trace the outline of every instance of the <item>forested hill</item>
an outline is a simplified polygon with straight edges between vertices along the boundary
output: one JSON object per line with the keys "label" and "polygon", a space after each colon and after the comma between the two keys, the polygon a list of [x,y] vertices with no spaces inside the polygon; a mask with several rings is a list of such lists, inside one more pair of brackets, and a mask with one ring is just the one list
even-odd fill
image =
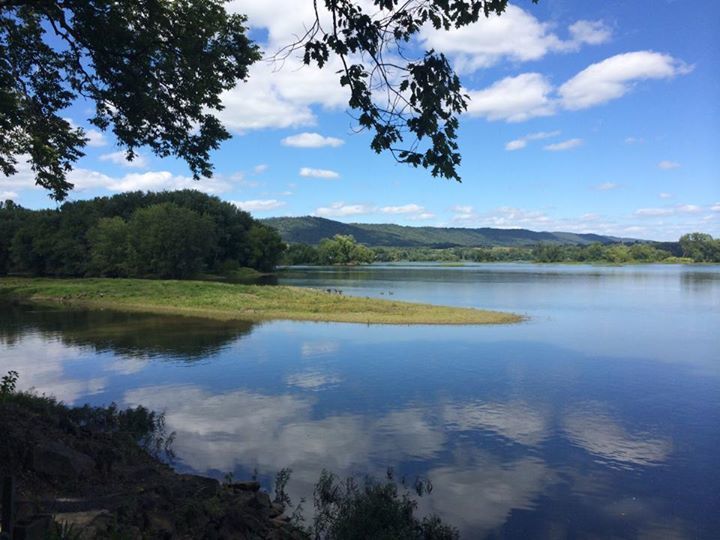
{"label": "forested hill", "polygon": [[282,217],[260,220],[265,224],[277,229],[285,242],[292,243],[318,244],[322,239],[330,238],[338,234],[351,235],[359,242],[371,247],[387,246],[398,247],[422,247],[433,248],[495,246],[524,246],[542,243],[564,245],[586,245],[596,243],[614,243],[629,240],[620,238],[593,234],[579,234],[564,232],[538,232],[522,229],[414,227],[391,224],[348,224],[318,217]]}

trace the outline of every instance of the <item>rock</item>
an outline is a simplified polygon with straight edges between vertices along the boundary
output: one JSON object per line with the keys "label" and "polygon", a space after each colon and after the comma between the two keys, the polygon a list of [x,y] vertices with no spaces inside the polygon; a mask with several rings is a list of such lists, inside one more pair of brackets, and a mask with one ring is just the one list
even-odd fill
{"label": "rock", "polygon": [[59,442],[46,442],[38,444],[33,450],[32,462],[34,471],[51,476],[58,476],[68,478],[77,477],[90,474],[95,468],[95,464],[94,460],[85,454],[76,451]]}

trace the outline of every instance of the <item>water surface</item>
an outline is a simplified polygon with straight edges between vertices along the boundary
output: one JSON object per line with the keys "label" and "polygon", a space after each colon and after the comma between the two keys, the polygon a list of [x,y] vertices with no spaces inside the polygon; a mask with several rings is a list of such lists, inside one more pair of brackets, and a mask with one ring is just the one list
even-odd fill
{"label": "water surface", "polygon": [[420,510],[437,513],[460,529],[465,538],[715,538],[720,527],[720,468],[720,267],[644,266],[610,267],[497,264],[448,267],[433,265],[391,265],[349,269],[323,268],[291,269],[280,276],[280,283],[342,290],[344,294],[514,311],[528,315],[529,321],[518,325],[469,327],[379,326],[305,322],[235,323],[107,312],[75,312],[3,306],[0,312],[0,371],[19,370],[21,386],[56,395],[70,403],[142,405],[166,411],[169,428],[176,431],[177,468],[222,478],[228,471],[240,478],[256,473],[267,484],[278,469],[291,466],[290,496],[312,498],[312,486],[323,467],[336,473],[384,476],[388,466],[412,485],[416,477],[429,478],[435,489],[420,500]]}

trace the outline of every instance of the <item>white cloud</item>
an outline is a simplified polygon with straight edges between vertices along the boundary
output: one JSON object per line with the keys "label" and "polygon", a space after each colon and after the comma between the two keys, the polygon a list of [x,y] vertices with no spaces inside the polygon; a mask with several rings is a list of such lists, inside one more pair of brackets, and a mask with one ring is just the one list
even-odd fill
{"label": "white cloud", "polygon": [[481,68],[492,66],[504,60],[521,62],[537,60],[552,52],[564,52],[576,50],[583,44],[597,44],[607,41],[611,35],[610,31],[601,21],[578,21],[569,27],[570,39],[565,41],[552,32],[550,24],[541,22],[528,12],[514,5],[509,5],[501,16],[492,15],[486,18],[482,17],[475,24],[448,31],[434,29],[431,25],[427,25],[420,34],[420,39],[426,49],[433,48],[453,57],[456,69],[461,72],[471,72]]}
{"label": "white cloud", "polygon": [[235,201],[230,202],[242,210],[250,212],[264,212],[279,208],[287,204],[283,201],[272,199],[265,200],[257,200]]}
{"label": "white cloud", "polygon": [[7,200],[14,200],[18,197],[18,193],[17,193],[13,191],[0,191],[0,202],[3,202]]}
{"label": "white cloud", "polygon": [[661,199],[667,199],[672,198],[672,194],[664,192],[662,192],[658,194]]}
{"label": "white cloud", "polygon": [[[697,214],[703,211],[703,207],[692,204],[678,204],[673,207],[653,208],[642,208],[635,211],[635,216],[646,217],[658,217],[669,216],[679,214]],[[714,206],[709,209],[714,209]]]}
{"label": "white cloud", "polygon": [[546,145],[543,150],[552,151],[563,151],[572,149],[580,146],[583,144],[583,140],[579,138],[575,138],[557,143]]}
{"label": "white cloud", "polygon": [[571,25],[569,28],[573,43],[582,44],[598,45],[609,41],[612,36],[611,30],[601,21],[594,21],[580,20]]}
{"label": "white cloud", "polygon": [[720,212],[720,202],[719,202],[717,203],[716,203],[710,207],[710,210],[714,212]]}
{"label": "white cloud", "polygon": [[529,134],[522,137],[518,139],[510,141],[505,145],[505,149],[509,151],[513,151],[521,149],[526,147],[528,141],[539,140],[550,138],[560,135],[560,131],[553,131],[551,132],[538,132]]}
{"label": "white cloud", "polygon": [[655,217],[668,216],[674,214],[674,210],[670,208],[642,208],[637,210],[633,213],[637,216],[642,217]]}
{"label": "white cloud", "polygon": [[508,151],[515,151],[526,147],[528,142],[524,139],[517,139],[507,142],[504,148]]}
{"label": "white cloud", "polygon": [[92,147],[101,147],[107,145],[108,143],[104,135],[101,131],[94,129],[85,130],[85,135],[87,139],[87,146]]}
{"label": "white cloud", "polygon": [[602,183],[595,186],[595,189],[601,191],[607,191],[617,189],[619,186],[619,184],[612,182],[604,182],[606,183]]}
{"label": "white cloud", "polygon": [[582,109],[601,104],[620,97],[630,91],[636,81],[651,79],[665,79],[690,72],[690,68],[685,64],[669,55],[650,51],[637,51],[616,55],[591,65],[563,84],[558,90],[563,107],[572,110]]}
{"label": "white cloud", "polygon": [[290,57],[281,63],[262,61],[251,66],[248,80],[240,83],[233,89],[222,93],[223,110],[217,112],[218,116],[228,128],[237,132],[267,128],[287,128],[316,125],[317,121],[311,106],[319,106],[326,110],[337,110],[347,105],[348,93],[339,83],[337,72],[341,67],[338,60],[333,59],[322,69],[311,66],[305,66],[298,58]]}
{"label": "white cloud", "polygon": [[375,211],[375,207],[362,204],[346,204],[343,202],[336,202],[327,207],[320,207],[315,210],[315,215],[326,217],[343,217],[347,216],[369,214]]}
{"label": "white cloud", "polygon": [[218,177],[206,178],[197,181],[189,177],[179,175],[175,175],[167,171],[159,171],[155,172],[137,173],[128,174],[118,180],[114,180],[106,187],[112,191],[161,190],[193,189],[210,194],[215,194],[230,190],[231,186],[225,181]]}
{"label": "white cloud", "polygon": [[661,169],[666,170],[676,169],[681,167],[680,163],[668,160],[664,160],[659,162],[657,166]]}
{"label": "white cloud", "polygon": [[102,161],[108,161],[114,164],[130,168],[143,168],[147,167],[148,163],[147,157],[141,154],[137,154],[132,161],[127,159],[125,151],[112,152],[112,153],[103,154],[98,158]]}
{"label": "white cloud", "polygon": [[470,98],[467,112],[470,116],[487,118],[489,120],[505,120],[509,122],[521,122],[535,117],[548,116],[554,114],[555,108],[550,96],[552,85],[541,73],[526,73],[513,77],[508,77],[496,82],[486,89],[477,91],[470,90],[466,91]]}
{"label": "white cloud", "polygon": [[305,132],[294,135],[282,139],[282,145],[301,148],[339,147],[344,144],[343,140],[338,138],[325,136],[314,132]]}
{"label": "white cloud", "polygon": [[627,137],[624,142],[627,144],[639,144],[644,142],[643,138],[634,137],[630,136],[632,137]]}
{"label": "white cloud", "polygon": [[678,205],[676,208],[678,212],[683,213],[688,213],[692,214],[701,212],[702,208],[699,206],[691,204],[685,204],[683,205]]}
{"label": "white cloud", "polygon": [[340,174],[335,171],[326,169],[320,169],[314,168],[304,167],[299,170],[299,175],[303,177],[315,178],[326,179],[336,179],[340,177]]}
{"label": "white cloud", "polygon": [[387,214],[403,214],[420,213],[424,211],[424,207],[416,204],[406,204],[408,205],[396,206],[387,206],[380,208],[380,212]]}
{"label": "white cloud", "polygon": [[267,171],[269,167],[267,164],[257,164],[253,169],[253,173],[256,174],[261,174]]}

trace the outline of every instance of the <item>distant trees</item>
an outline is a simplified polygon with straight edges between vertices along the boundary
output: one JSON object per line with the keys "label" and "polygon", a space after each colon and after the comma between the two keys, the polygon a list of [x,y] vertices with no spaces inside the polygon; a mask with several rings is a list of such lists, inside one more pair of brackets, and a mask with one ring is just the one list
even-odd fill
{"label": "distant trees", "polygon": [[136,192],[65,204],[58,210],[29,211],[9,202],[0,205],[0,274],[19,273],[34,275],[187,278],[202,273],[220,273],[226,268],[251,267],[261,271],[271,270],[278,262],[285,246],[275,230],[262,224],[230,203],[192,190],[174,192],[150,193]]}
{"label": "distant trees", "polygon": [[374,259],[374,254],[371,249],[357,243],[353,237],[349,235],[336,235],[332,238],[323,240],[318,247],[318,257],[321,264],[339,264],[341,265],[371,263]]}
{"label": "distant trees", "polygon": [[[502,246],[437,248],[421,247],[385,247],[365,248],[372,252],[373,260],[379,262],[418,261],[451,262],[501,262],[522,261],[544,263],[576,262],[621,264],[630,263],[675,262],[720,262],[720,239],[714,240],[707,234],[693,233],[682,237],[679,243],[598,243],[586,245],[563,245],[555,243],[546,243],[529,246],[507,247]],[[318,247],[305,244],[290,244],[282,262],[289,265],[306,264],[341,264],[347,243],[344,239],[348,237],[338,235],[332,239],[323,240]],[[684,255],[681,260],[676,255]]]}
{"label": "distant trees", "polygon": [[325,239],[316,247],[305,244],[296,244],[289,246],[282,262],[289,265],[314,264],[323,265],[347,265],[372,263],[375,259],[375,251],[359,243],[351,235],[335,235],[334,237]]}
{"label": "distant trees", "polygon": [[679,241],[684,256],[692,259],[696,262],[720,262],[720,238],[714,240],[712,235],[696,232],[681,236]]}

